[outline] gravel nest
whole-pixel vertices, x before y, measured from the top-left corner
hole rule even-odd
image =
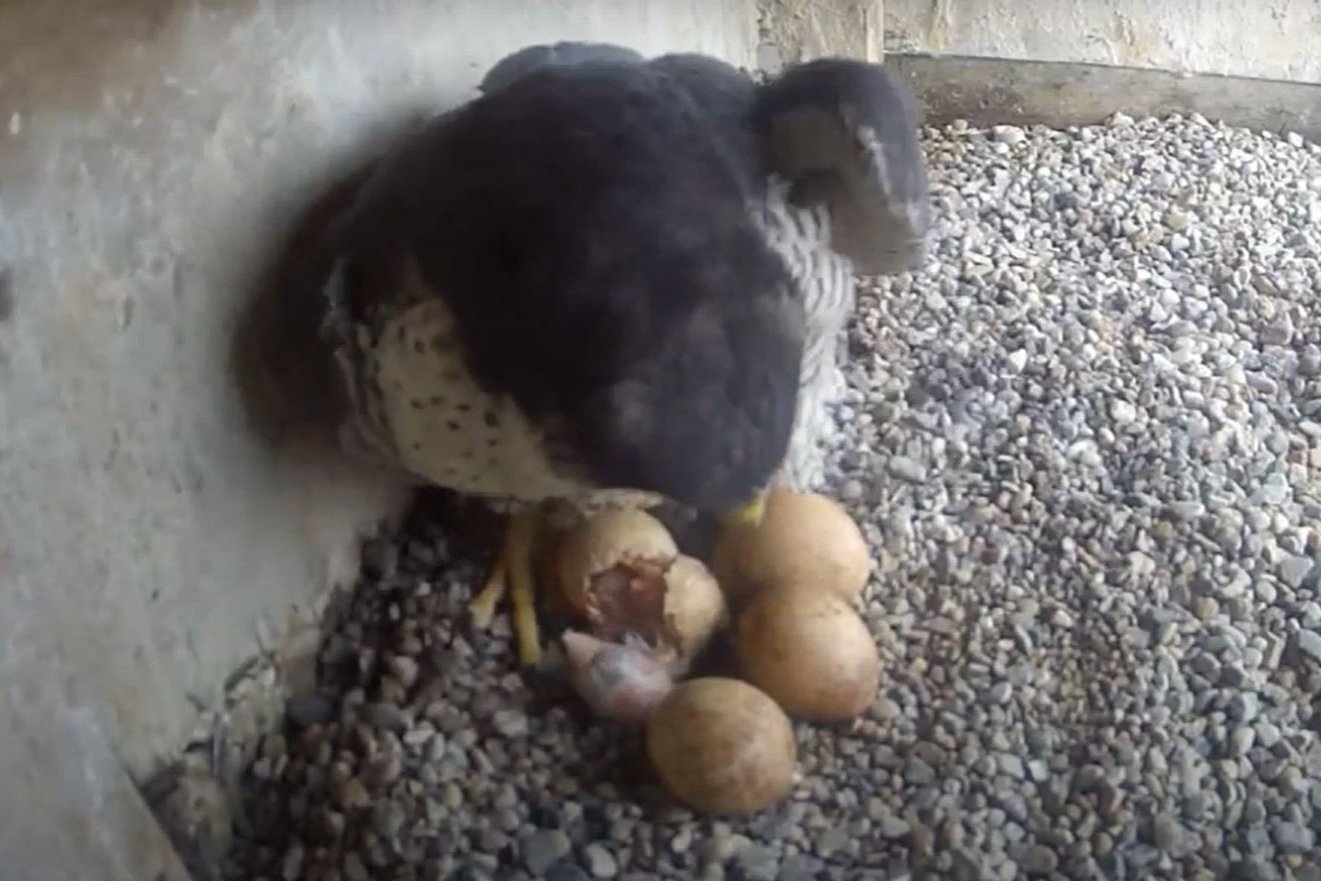
[[[319,695],[291,703],[285,731],[267,736],[249,779],[229,874],[246,879],[791,879],[1321,879],[1321,321],[1321,149],[1186,117],[1136,121],[1119,115],[1104,126],[1064,129],[949,126],[924,131],[939,221],[932,257],[919,274],[865,282],[849,338],[848,389],[829,488],[861,522],[880,563],[864,610],[887,663],[881,692],[863,720],[842,730],[798,725],[802,778],[789,802],[746,821],[717,822],[674,807],[649,785],[635,736],[594,724],[560,688],[515,673],[506,624],[490,635],[469,633],[464,608],[482,569],[436,522],[368,545],[362,580],[322,651]]]

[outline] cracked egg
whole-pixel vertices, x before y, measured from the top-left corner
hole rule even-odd
[[[668,530],[655,517],[634,508],[603,512],[583,522],[566,536],[557,556],[557,571],[562,601],[589,627],[592,637],[621,644],[631,637],[644,642],[673,675],[683,675],[691,661],[705,649],[716,632],[729,622],[725,598],[714,576],[701,561],[681,554]]]

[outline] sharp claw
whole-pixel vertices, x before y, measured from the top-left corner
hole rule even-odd
[[[535,601],[535,580],[532,565],[538,522],[536,513],[519,514],[511,525],[508,544],[509,553],[506,562],[514,629],[516,634],[520,661],[527,666],[539,666],[542,657]]]
[[[502,554],[495,562],[491,573],[481,591],[470,601],[469,609],[474,625],[479,629],[487,629],[493,620],[496,608],[507,591],[506,564]]]
[[[520,661],[527,666],[539,666],[542,656],[536,612],[535,579],[532,563],[538,528],[537,513],[523,513],[514,516],[507,529],[503,547],[483,588],[470,602],[468,607],[474,624],[480,630],[490,626],[499,603],[508,593],[510,600],[512,621]]]

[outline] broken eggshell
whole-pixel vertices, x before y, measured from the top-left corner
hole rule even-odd
[[[682,675],[729,618],[724,596],[714,576],[701,561],[680,554],[672,536],[658,520],[635,508],[603,512],[581,524],[567,535],[558,555],[558,577],[562,600],[576,616],[587,623],[593,636],[608,642],[620,643],[630,636],[648,645],[673,675]]]

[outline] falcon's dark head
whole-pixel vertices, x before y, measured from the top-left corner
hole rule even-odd
[[[917,134],[910,94],[882,65],[828,57],[792,67],[760,88],[754,115],[772,169],[793,182],[791,199],[799,204],[826,204],[831,212],[834,249],[850,258],[863,273],[891,273],[913,268],[923,260],[932,215],[927,168]]]

